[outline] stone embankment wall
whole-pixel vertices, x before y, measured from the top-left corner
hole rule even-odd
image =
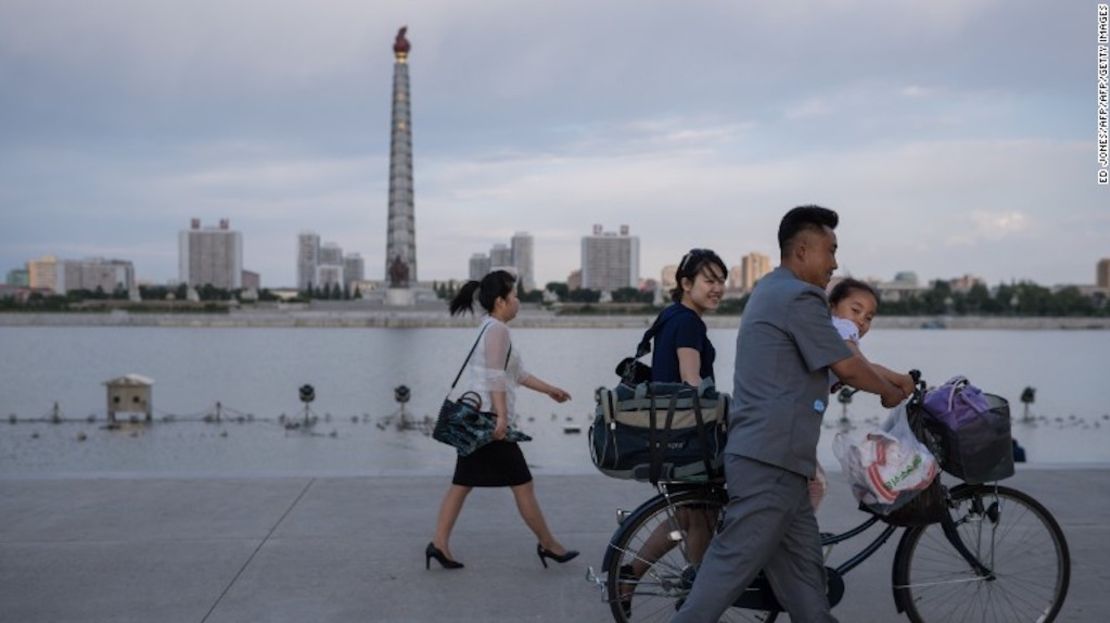
[[[472,316],[451,317],[445,311],[376,309],[352,311],[313,311],[307,310],[285,311],[239,311],[226,314],[152,313],[135,314],[118,311],[107,313],[0,313],[0,326],[64,327],[83,326],[195,327],[212,328],[268,327],[401,328],[468,327],[477,323]],[[873,326],[878,329],[928,329],[1073,330],[1110,329],[1110,318],[1064,317],[878,317]],[[519,328],[647,328],[653,320],[652,316],[557,315],[543,310],[523,310],[512,325]],[[708,327],[716,329],[737,328],[740,317],[710,315],[705,317]]]

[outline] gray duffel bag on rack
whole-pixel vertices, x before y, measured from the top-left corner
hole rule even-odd
[[[597,403],[594,422],[589,433],[591,457],[598,470],[610,477],[650,482],[673,481],[702,482],[720,477],[722,473],[722,456],[727,434],[728,395],[719,393],[707,378],[698,389],[682,383],[642,383],[632,386],[622,383],[613,389],[599,388],[596,393]]]

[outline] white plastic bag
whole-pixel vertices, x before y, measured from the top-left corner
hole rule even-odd
[[[875,431],[868,433],[861,439],[854,439],[845,432],[837,433],[833,443],[833,451],[850,483],[854,497],[879,513],[886,514],[904,505],[930,484],[938,473],[938,464],[931,452],[914,435],[909,425],[904,404],[892,410],[887,420]]]

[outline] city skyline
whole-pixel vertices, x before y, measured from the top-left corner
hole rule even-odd
[[[364,260],[359,252],[347,252],[335,242],[325,241],[315,231],[305,230],[297,234],[295,254],[289,255],[295,266],[294,272],[298,275],[295,284],[272,283],[262,279],[261,288],[305,290],[305,270],[315,278],[313,285],[338,283],[369,282],[386,283],[385,279],[365,276]],[[835,277],[853,277],[875,283],[898,282],[907,276],[912,277],[915,287],[923,287],[935,281],[949,282],[974,280],[989,286],[1024,281],[1047,287],[1070,286],[1092,286],[1110,290],[1110,257],[1096,259],[1088,269],[1091,278],[1049,283],[1030,280],[1008,280],[992,281],[968,269],[951,274],[921,278],[916,267],[891,267],[884,273],[861,274],[839,269],[835,273]],[[722,257],[729,269],[728,288],[748,292],[758,278],[778,265],[778,257],[751,251],[737,258]],[[475,261],[481,258],[481,271],[507,267],[518,273],[522,272],[513,259],[513,248],[503,242],[493,242],[488,253],[473,253],[463,267],[454,274],[442,279],[429,279],[420,283],[459,281],[475,278]],[[137,268],[129,268],[129,282],[144,285],[175,285],[190,281],[181,277],[180,268],[188,254],[182,253],[181,238],[191,230],[195,233],[218,233],[228,225],[223,218],[217,226],[202,227],[198,219],[192,219],[189,229],[179,231],[178,275],[164,280],[153,280],[143,277]],[[52,264],[119,263],[133,264],[130,258],[70,257],[46,255],[38,258],[31,258],[4,271],[9,281],[15,273],[29,274],[35,272],[34,265],[47,261]],[[641,265],[638,282],[649,280],[662,283],[667,290],[669,282],[673,282],[676,262],[654,267]],[[603,226],[595,224],[592,233],[581,236],[582,243],[591,238],[610,236],[618,238],[628,235],[627,225],[622,226],[624,233],[603,231]],[[534,289],[543,289],[548,282],[567,283],[571,281],[569,273],[561,277],[534,282]],[[240,254],[245,245],[243,232],[234,230],[227,232],[235,235],[235,246]],[[528,248],[534,245],[531,234],[516,231],[512,238],[528,240]],[[490,259],[500,253],[502,257],[500,265],[493,265]],[[259,274],[240,267],[241,275],[249,273],[257,278]],[[321,269],[332,271],[321,281]],[[574,267],[570,273],[582,273],[580,265]]]
[[[382,279],[388,180],[391,60],[382,53],[405,23],[419,48],[412,60],[415,188],[421,216],[417,244],[421,281],[462,278],[470,254],[523,229],[534,234],[536,282],[563,281],[578,265],[580,231],[591,222],[630,223],[642,241],[643,278],[695,247],[712,247],[730,264],[752,250],[776,258],[776,220],[793,205],[816,202],[840,211],[841,272],[878,277],[911,268],[925,281],[973,272],[989,283],[1028,279],[1042,284],[1093,283],[1091,266],[1110,253],[1109,188],[1095,186],[1093,1],[1054,6],[980,0],[955,4],[818,3],[813,10],[711,3],[689,6],[570,2],[522,11],[499,1],[466,8],[432,1],[417,15],[402,3],[335,3],[323,11],[295,2],[276,2],[266,10],[275,19],[259,21],[251,8],[123,2],[112,5],[8,4],[0,8],[0,75],[8,76],[0,125],[6,137],[0,148],[0,269],[11,270],[38,256],[127,258],[142,281],[166,282],[177,272],[173,235],[189,217],[233,219],[245,236],[243,264],[259,272],[267,286],[294,286],[296,266],[288,260],[289,239],[306,228],[338,232],[333,241],[370,259],[369,279]],[[638,26],[615,33],[604,24],[629,19]],[[511,28],[490,26],[511,12]]]

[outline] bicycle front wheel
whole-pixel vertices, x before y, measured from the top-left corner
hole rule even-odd
[[[650,623],[670,621],[690,590],[697,565],[720,523],[726,501],[723,491],[706,488],[682,492],[665,497],[661,495],[643,506],[625,520],[610,544],[611,550],[607,567],[607,592],[614,619],[619,623]],[[726,623],[772,622],[778,614],[731,607],[719,620]]]
[[[960,540],[985,569],[977,571],[956,549],[940,523],[909,529],[900,545],[895,562],[895,588],[909,618],[916,623],[961,620],[1012,622],[1026,621],[1047,623],[1054,620],[1064,602],[1070,579],[1070,556],[1064,535],[1052,515],[1039,503],[1025,493],[1006,487],[990,485],[964,485],[952,490],[950,513]]]

